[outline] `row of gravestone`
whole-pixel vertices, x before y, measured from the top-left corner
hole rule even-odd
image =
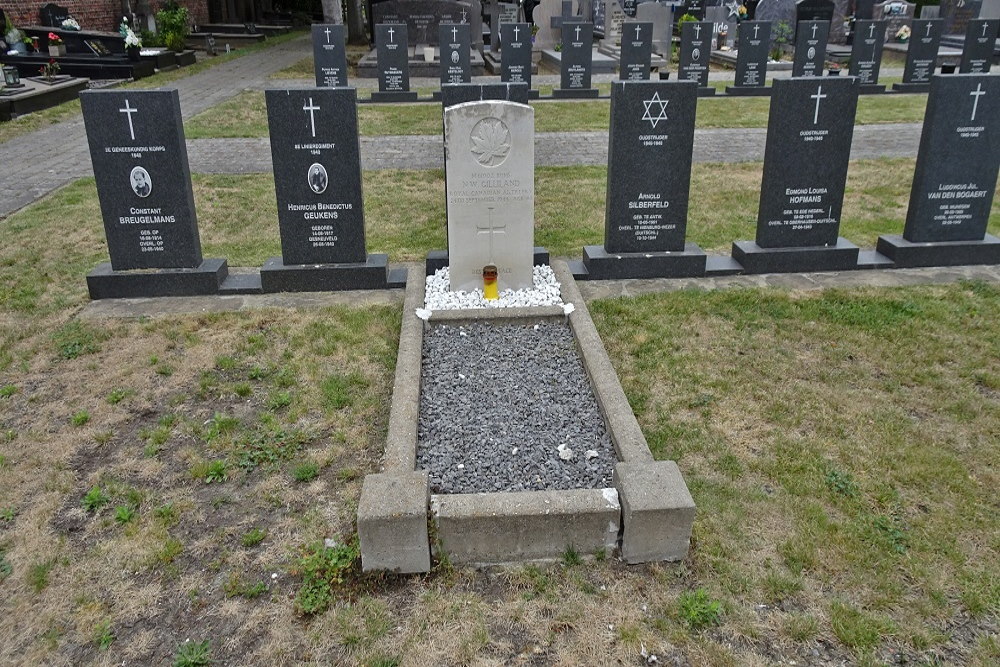
[[[695,82],[621,82],[613,84],[604,246],[586,246],[583,264],[574,271],[580,278],[673,277],[740,272],[752,273],[988,263],[1000,263],[1000,240],[986,233],[1000,162],[996,144],[1000,123],[1000,77],[964,74],[933,78],[903,235],[880,236],[876,252],[861,255],[858,247],[838,235],[859,86],[856,77],[776,80],[769,120],[756,240],[735,242],[731,258],[710,258],[686,237],[697,86]],[[282,257],[267,260],[255,285],[252,278],[229,277],[226,260],[202,257],[177,91],[87,91],[81,101],[111,260],[87,276],[91,298],[386,288],[403,284],[406,276],[389,270],[386,256],[366,253],[355,91],[347,87],[266,91]],[[459,84],[463,92],[445,102],[474,101],[446,107],[445,133],[450,261],[457,280],[468,281],[483,267],[482,256],[498,269],[501,287],[509,287],[516,263],[531,265],[534,221],[533,122],[504,123],[505,114],[534,114],[530,106],[507,99],[527,100],[524,83],[494,87]],[[452,151],[456,127],[466,127],[465,151]],[[461,122],[450,127],[447,118],[453,110],[470,109]],[[486,95],[500,95],[504,101],[483,103]]]
[[[410,89],[406,25],[384,24],[375,25],[380,89],[371,95],[375,102],[414,101],[418,94]],[[598,89],[591,87],[593,24],[565,22],[561,27],[563,38],[560,87],[552,91],[555,98],[598,97]],[[771,89],[765,85],[769,58],[771,23],[766,21],[747,21],[740,24],[735,83],[725,89],[730,95],[767,95]],[[895,84],[893,89],[903,92],[925,92],[936,66],[943,22],[939,19],[913,20],[913,37],[908,50],[902,83]],[[858,20],[848,73],[861,79],[862,93],[881,93],[886,89],[878,81],[887,21]],[[348,86],[344,25],[313,25],[314,68],[317,86]],[[686,22],[682,24],[679,75],[681,79],[698,81],[701,95],[713,95],[716,91],[708,85],[709,61],[715,27],[712,22]],[[619,76],[620,80],[649,80],[654,25],[645,21],[623,23]],[[528,23],[501,24],[501,82],[531,84],[531,35]],[[471,83],[469,24],[443,24],[439,26],[441,55],[440,83]],[[823,75],[830,24],[826,21],[802,21],[798,26],[792,76]],[[1000,19],[969,20],[960,68],[961,73],[988,72],[992,63],[994,46],[1000,26]]]

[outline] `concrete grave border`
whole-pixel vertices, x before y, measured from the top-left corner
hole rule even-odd
[[[575,308],[567,317],[561,307],[436,311],[426,323],[414,314],[423,305],[425,281],[415,272],[407,282],[383,470],[365,477],[358,509],[358,528],[364,570],[388,570],[402,573],[429,572],[432,547],[444,552],[453,564],[489,564],[558,558],[570,545],[582,554],[618,548],[627,563],[682,560],[687,555],[696,506],[675,462],[654,460],[567,263],[558,260],[552,265],[561,286],[563,300]],[[613,488],[531,492],[430,495],[427,472],[415,470],[420,392],[423,334],[426,327],[484,321],[529,323],[548,320],[568,321],[616,451]]]

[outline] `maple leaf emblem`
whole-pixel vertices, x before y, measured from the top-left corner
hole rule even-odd
[[[489,167],[498,166],[504,162],[510,150],[510,133],[506,125],[500,120],[496,118],[486,118],[475,125],[470,137],[472,145],[471,151],[481,165]]]

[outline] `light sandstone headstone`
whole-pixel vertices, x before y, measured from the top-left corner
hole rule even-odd
[[[453,291],[483,288],[483,269],[490,264],[496,267],[500,289],[521,289],[533,286],[534,217],[534,110],[529,105],[499,101],[468,102],[449,107],[444,110],[450,286]]]

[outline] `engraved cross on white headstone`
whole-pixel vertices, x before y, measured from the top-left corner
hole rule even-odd
[[[983,89],[982,91],[981,83],[979,83],[976,90],[969,93],[970,95],[974,97],[974,102],[970,120],[975,120],[977,112],[979,98],[987,93]]]
[[[134,126],[133,125],[132,114],[138,111],[136,108],[130,108],[129,101],[126,97],[125,103],[125,107],[119,110],[119,112],[127,114],[131,140],[135,140]]]
[[[477,234],[489,234],[489,262],[494,264],[493,255],[493,239],[495,234],[505,234],[506,224],[500,225],[493,224],[493,213],[494,207],[489,207],[489,220],[486,226],[484,226],[477,224]]]
[[[314,105],[311,97],[310,97],[307,104],[303,106],[303,110],[309,112],[310,116],[311,126],[311,134],[314,139],[316,135],[314,115],[314,111],[320,110],[320,107]]]
[[[814,113],[814,125],[818,123],[818,116],[821,100],[826,98],[828,96],[826,94],[822,94],[822,86],[820,85],[817,89],[817,93],[809,97],[816,100],[816,105]]]

